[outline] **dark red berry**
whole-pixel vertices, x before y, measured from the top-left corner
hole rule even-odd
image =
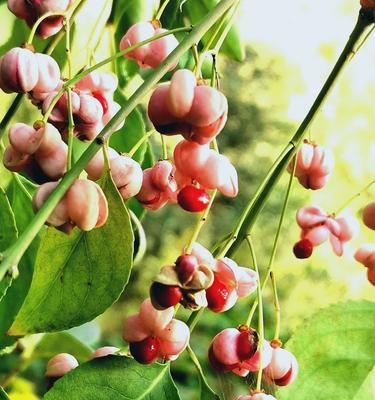
[[[294,253],[296,257],[300,259],[304,259],[309,258],[312,254],[313,250],[313,246],[309,239],[302,239],[294,245],[293,250]]]
[[[103,114],[107,114],[106,113],[108,110],[108,103],[106,99],[101,93],[102,92],[93,92],[92,94],[94,98],[96,98],[100,103],[103,109]]]
[[[176,261],[176,269],[178,276],[179,279],[182,284],[188,283],[192,278],[196,268],[198,267],[198,261],[196,257],[192,255],[181,255]]]
[[[153,305],[158,309],[165,309],[178,304],[182,297],[182,292],[179,286],[165,285],[158,282],[154,282],[150,289],[150,295]]]
[[[256,353],[258,344],[258,336],[256,331],[250,328],[247,331],[243,330],[238,337],[237,342],[237,354],[241,361],[249,359]]]
[[[158,357],[159,348],[159,344],[158,340],[154,337],[149,337],[139,342],[132,342],[129,346],[130,352],[136,361],[143,364],[149,364],[155,361]]]
[[[208,308],[215,312],[221,312],[223,309],[230,294],[226,286],[217,278],[216,274],[214,274],[214,281],[212,285],[206,290],[206,296],[208,304]]]
[[[189,185],[180,190],[177,197],[178,203],[183,209],[189,212],[200,212],[205,210],[208,206],[210,202],[210,197],[208,193],[204,189],[200,189],[192,185]]]

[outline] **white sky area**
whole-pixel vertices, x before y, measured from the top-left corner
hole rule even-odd
[[[305,86],[302,92],[291,94],[289,113],[289,118],[296,120],[303,118],[336,60],[353,28],[358,15],[359,8],[359,0],[270,0],[266,1],[242,0],[239,16],[239,27],[244,38],[259,52],[265,44],[269,50],[284,56],[293,68],[299,70]],[[346,72],[353,81],[353,98],[361,93],[369,85],[374,85],[375,47],[375,35],[373,35],[355,58]],[[332,59],[328,60],[322,53],[323,48],[333,48]],[[327,113],[333,112],[328,103],[322,112]]]

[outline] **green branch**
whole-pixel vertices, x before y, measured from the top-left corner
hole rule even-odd
[[[374,23],[374,14],[371,10],[361,9],[356,25],[346,45],[332,71],[322,88],[307,115],[288,144],[270,170],[260,185],[254,196],[240,217],[238,222],[233,230],[227,243],[221,253],[230,256],[235,253],[246,236],[251,231],[258,216],[266,203],[269,196],[287,167],[290,161],[296,152],[298,146],[303,139],[307,130],[320,110],[325,100],[347,64],[353,57],[368,35],[363,40],[363,37],[370,25]]]

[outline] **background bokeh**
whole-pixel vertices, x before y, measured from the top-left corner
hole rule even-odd
[[[305,115],[342,49],[355,22],[359,8],[358,1],[327,0],[303,0],[267,1],[243,0],[238,19],[238,25],[246,45],[246,60],[241,63],[220,59],[218,64],[222,87],[229,100],[229,119],[225,129],[218,139],[221,151],[230,157],[239,171],[240,193],[236,199],[229,200],[219,196],[211,215],[199,238],[199,242],[209,247],[232,227],[241,211],[272,163]],[[374,241],[374,233],[362,225],[360,236],[346,246],[344,256],[338,259],[327,244],[320,246],[309,260],[297,261],[292,253],[293,244],[298,240],[299,230],[295,222],[295,212],[298,207],[313,204],[333,212],[375,177],[375,115],[374,111],[375,83],[374,77],[375,41],[373,36],[352,61],[308,133],[312,139],[331,148],[336,156],[336,168],[328,186],[319,192],[306,191],[295,181],[275,262],[282,313],[282,339],[287,340],[305,319],[322,307],[348,299],[373,299],[373,289],[367,281],[364,268],[353,260],[353,253],[361,243]],[[147,237],[147,254],[134,268],[130,284],[119,301],[94,322],[72,331],[91,346],[108,345],[124,346],[121,336],[121,325],[126,316],[136,311],[140,303],[147,295],[151,280],[161,266],[173,262],[191,235],[196,217],[170,206],[154,213],[148,213],[143,222]],[[244,322],[255,295],[239,302],[233,310],[222,315],[206,312],[192,336],[192,344],[213,386],[229,398],[243,388],[238,377],[219,377],[211,374],[206,361],[206,353],[210,339],[223,328],[235,326]],[[288,178],[286,173],[272,195],[255,228],[253,236],[261,271],[265,270],[272,246]],[[182,398],[193,399],[198,382],[195,369],[184,353],[172,367],[172,372],[182,393]],[[265,293],[266,336],[272,336],[274,325],[272,293],[269,287]],[[349,204],[348,211],[360,217],[362,208],[375,196],[374,187]],[[235,258],[240,265],[251,266],[250,257],[247,247],[243,245]],[[31,366],[25,375],[37,379],[44,364],[40,363]],[[5,114],[11,96],[0,94],[0,114]],[[1,28],[1,42],[6,43],[10,26],[6,20]],[[34,117],[25,108],[20,117],[26,122]],[[189,314],[180,310],[179,317],[186,318]],[[158,157],[158,142],[154,146]]]

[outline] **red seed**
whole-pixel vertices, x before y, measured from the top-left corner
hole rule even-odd
[[[154,282],[150,289],[150,294],[152,302],[155,307],[159,309],[165,309],[178,304],[182,297],[181,289],[177,286],[169,285],[165,285],[158,282]]]
[[[191,280],[196,268],[198,267],[198,261],[196,257],[192,255],[181,255],[176,261],[176,269],[178,276],[179,279],[182,284],[188,283]]]
[[[258,336],[256,331],[250,328],[246,331],[242,331],[238,337],[237,342],[237,354],[241,361],[249,359],[256,353],[258,344]]]
[[[158,357],[159,348],[159,344],[158,340],[154,337],[149,337],[139,342],[132,342],[129,346],[130,352],[136,361],[143,364],[149,364],[155,361]]]
[[[108,103],[106,99],[100,92],[97,91],[92,93],[93,97],[97,99],[100,103],[103,109],[103,116],[108,110]]]
[[[206,296],[208,304],[208,308],[215,312],[221,312],[225,305],[229,296],[229,292],[225,285],[219,280],[215,273],[214,281],[212,285],[206,290]]]
[[[189,185],[180,190],[177,197],[178,203],[183,209],[189,212],[200,212],[205,210],[208,206],[210,202],[210,197],[208,193],[204,189],[200,189],[192,185]]]
[[[296,257],[300,259],[304,259],[309,258],[312,254],[313,250],[313,246],[311,242],[307,239],[302,239],[294,245],[293,250],[294,253]]]

